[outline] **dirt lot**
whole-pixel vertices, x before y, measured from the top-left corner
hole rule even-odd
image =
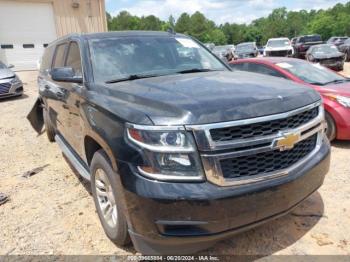
[[[36,79],[36,72],[21,72],[20,76],[25,83],[25,94],[22,98],[7,100],[0,103],[0,192],[10,195],[10,201],[0,207],[0,255],[9,254],[135,254],[133,247],[119,248],[112,244],[105,235],[99,222],[92,199],[89,193],[89,184],[82,182],[63,158],[57,144],[49,143],[45,135],[37,136],[25,118],[35,100],[37,92]],[[281,218],[220,243],[202,253],[219,254],[252,254],[256,255],[285,254],[350,254],[350,142],[335,142],[332,147],[332,164],[323,186],[290,214]],[[21,177],[23,173],[39,167],[43,170],[28,178]],[[350,77],[350,66],[348,62],[346,70]]]

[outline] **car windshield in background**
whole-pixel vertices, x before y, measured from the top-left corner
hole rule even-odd
[[[272,40],[268,41],[267,46],[270,47],[284,47],[289,45],[290,44],[288,40],[286,39],[284,40]]]
[[[226,52],[229,48],[226,46],[216,46],[213,48],[213,52]]]
[[[241,45],[237,45],[236,47],[236,51],[239,52],[250,51],[254,51],[255,47],[254,44],[243,44]]]
[[[321,37],[319,35],[316,35],[312,36],[307,36],[301,37],[299,41],[302,43],[311,42],[318,42],[322,41]]]
[[[308,83],[318,85],[326,85],[332,83],[349,81],[350,80],[337,74],[318,64],[313,64],[303,61],[299,61],[293,62],[287,61],[289,62],[284,62],[276,63],[276,65],[283,69],[288,71],[302,80]]]
[[[313,49],[311,51],[312,54],[333,54],[338,53],[338,50],[336,46],[332,45],[323,45],[321,46],[317,46],[313,47]]]
[[[96,82],[112,82],[119,79],[131,80],[146,77],[173,74],[185,72],[196,72],[207,71],[228,70],[219,60],[204,48],[191,39],[182,37],[145,37],[139,36],[137,37],[107,38],[105,39],[93,39],[89,41],[94,78]]]

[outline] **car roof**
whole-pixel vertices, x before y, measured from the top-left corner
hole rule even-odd
[[[89,40],[92,39],[100,39],[118,37],[140,36],[146,36],[155,37],[160,36],[167,37],[174,36],[181,37],[185,37],[189,38],[189,37],[183,34],[177,33],[173,34],[168,32],[162,31],[142,31],[135,30],[131,31],[118,31],[106,32],[94,33],[90,33],[76,34],[78,33],[69,34],[57,39],[48,45],[50,45],[55,44],[60,42],[65,41],[68,39],[74,38],[77,39],[77,38]]]
[[[290,40],[286,37],[282,37],[280,38],[272,38],[268,39],[268,41],[273,40],[286,40],[286,39]]]

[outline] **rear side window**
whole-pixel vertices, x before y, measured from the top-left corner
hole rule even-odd
[[[58,45],[56,48],[55,56],[54,57],[53,68],[62,67],[64,66],[65,50],[67,44],[60,44],[62,45]]]
[[[74,69],[76,76],[82,76],[82,67],[81,63],[80,50],[78,44],[75,42],[71,42],[69,46],[69,47],[66,64],[67,67],[70,67]]]

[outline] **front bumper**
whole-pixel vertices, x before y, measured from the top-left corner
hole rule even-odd
[[[336,138],[340,140],[350,140],[350,108],[347,108],[334,101],[328,101],[328,105],[327,105],[326,109],[331,115],[335,121],[336,126],[337,134]]]
[[[0,99],[3,98],[13,97],[22,95],[23,93],[23,84],[22,82],[18,82],[18,83],[11,84],[11,87],[7,90],[2,90],[7,92],[0,92]]]
[[[149,180],[136,173],[131,176],[132,169],[130,165],[124,162],[119,164],[119,171],[122,185],[125,212],[128,222],[130,235],[136,250],[144,254],[188,254],[207,248],[218,241],[282,215],[289,211],[321,186],[329,168],[330,156],[330,147],[326,138],[317,153],[311,160],[302,165],[295,168],[286,176],[253,184],[236,187],[219,187],[208,182],[196,183],[171,183]]]
[[[265,52],[265,56],[276,57],[288,57],[293,56],[294,53],[292,49],[288,50],[269,50],[271,51],[266,50]]]
[[[342,67],[343,67],[344,63],[344,61],[343,60],[339,61],[340,60],[330,61],[322,61],[322,59],[319,63],[324,66],[330,68],[334,69],[338,69]]]

